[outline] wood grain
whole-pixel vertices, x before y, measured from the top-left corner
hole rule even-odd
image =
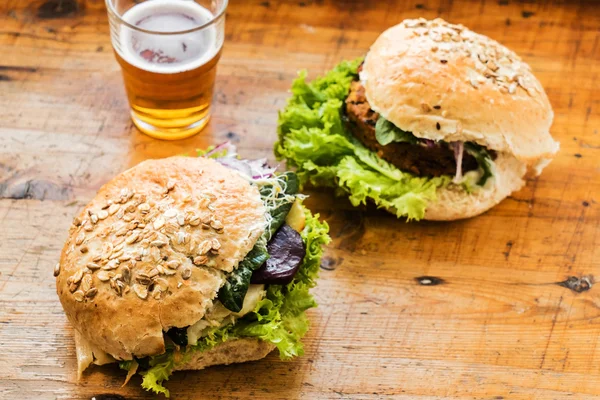
[[[174,398],[271,399],[530,399],[597,398],[600,394],[600,289],[592,282],[600,276],[600,8],[596,2],[436,1],[232,1],[227,14],[226,43],[218,74],[214,118],[202,135],[175,143],[158,142],[136,132],[129,119],[119,68],[112,54],[103,1],[41,0],[5,0],[0,3],[0,311],[0,399],[87,399],[102,393],[120,394],[128,399],[152,398],[139,388],[139,379],[122,389],[123,373],[114,367],[95,367],[77,384],[72,334],[55,293],[52,272],[72,217],[111,176],[142,160],[175,155],[230,138],[246,157],[273,157],[271,147],[275,139],[277,112],[285,103],[290,83],[299,69],[307,68],[313,77],[341,60],[362,55],[382,30],[409,17],[443,18],[466,25],[511,47],[529,62],[546,89],[555,110],[554,135],[561,143],[561,152],[538,180],[530,180],[525,188],[479,218],[451,223],[406,223],[373,209],[355,209],[326,192],[312,192],[307,204],[330,223],[333,242],[328,248],[316,294],[320,307],[309,312],[313,325],[306,339],[306,356],[291,362],[280,362],[275,353],[256,363],[175,374],[168,384]]]

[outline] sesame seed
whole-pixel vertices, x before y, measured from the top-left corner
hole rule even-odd
[[[76,245],[80,245],[84,241],[85,237],[85,233],[84,232],[80,232],[77,237],[76,236],[75,243]]]
[[[142,299],[146,299],[148,295],[148,290],[146,286],[138,284],[131,285],[134,292],[138,297]]]
[[[117,237],[111,242],[113,242],[113,246],[119,246],[124,243],[126,238],[122,236],[118,237]],[[127,232],[126,236],[130,236],[133,232]],[[122,248],[124,247],[119,247]]]
[[[436,125],[436,129],[439,130],[441,129],[441,126],[439,122],[437,122]]]
[[[57,263],[54,268],[54,272],[53,273],[54,277],[58,277],[60,273],[60,263]]]
[[[210,241],[206,240],[207,241],[204,241],[198,246],[197,253],[201,255],[205,255],[212,247],[212,245]]]
[[[79,290],[74,293],[73,294],[74,299],[78,302],[82,302],[84,299],[84,292]]]
[[[439,61],[443,64],[446,64],[447,62],[447,60],[443,59],[442,59]]]
[[[117,259],[118,258],[122,256],[124,252],[122,251],[124,250],[119,250],[115,252],[114,252],[109,256],[109,260]]]
[[[83,277],[83,269],[80,269],[82,270],[78,270],[73,276],[71,276],[73,284],[74,283],[79,283]]]
[[[105,282],[109,280],[110,278],[109,272],[105,271],[101,270],[103,271],[99,271],[96,275],[99,280],[103,282]]]
[[[165,223],[165,219],[162,217],[158,217],[158,218],[154,220],[153,225],[154,229],[158,230],[159,229],[163,227]]]
[[[69,291],[72,293],[76,291],[79,285],[78,283],[71,282],[69,285]]]
[[[93,271],[96,270],[100,269],[100,266],[98,264],[94,263],[89,263],[85,266],[89,269]]]
[[[83,292],[87,292],[91,287],[92,282],[92,278],[91,275],[87,274],[83,277],[81,284],[81,289]]]
[[[213,219],[211,218],[210,226],[214,229],[218,231],[223,229],[223,225],[219,220]]]
[[[174,209],[168,209],[168,210],[164,212],[164,217],[167,218],[171,218],[176,216],[177,215],[177,211]]]
[[[121,240],[122,238],[119,239],[119,244],[113,243],[114,249],[113,247],[113,252],[117,252],[123,250],[125,245],[124,240]]]
[[[140,235],[138,231],[133,231],[125,240],[125,242],[128,244],[132,244],[139,240]]]

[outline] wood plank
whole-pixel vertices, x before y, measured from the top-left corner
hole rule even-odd
[[[600,397],[600,297],[597,285],[579,293],[564,286],[568,277],[595,279],[600,271],[600,107],[600,8],[593,2],[448,1],[374,2],[320,1],[232,1],[227,14],[226,43],[218,74],[214,117],[205,132],[193,138],[173,143],[158,142],[138,133],[130,122],[119,68],[112,55],[103,0],[87,0],[81,11],[57,18],[40,18],[40,6],[53,0],[2,1],[0,7],[0,210],[0,398],[41,399],[87,399],[100,393],[117,393],[129,399],[153,398],[139,388],[139,379],[120,389],[125,374],[111,366],[94,368],[77,384],[72,334],[55,292],[52,272],[72,217],[111,176],[145,159],[180,154],[230,138],[245,156],[273,158],[271,145],[276,138],[277,111],[285,104],[291,80],[301,68],[314,77],[341,61],[362,55],[381,31],[405,18],[441,16],[495,38],[518,52],[532,67],[548,93],[556,114],[552,132],[561,143],[560,153],[539,179],[529,180],[525,188],[479,218],[451,223],[405,223],[372,208],[357,208],[325,191],[310,191],[307,205],[330,223],[333,241],[327,250],[316,295],[320,307],[309,312],[313,325],[306,339],[306,356],[290,362],[281,362],[275,353],[255,363],[175,374],[168,384],[175,398],[362,399],[394,398],[399,399],[590,399]]]

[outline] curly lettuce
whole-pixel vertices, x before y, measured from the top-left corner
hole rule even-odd
[[[417,144],[418,140],[412,133],[404,131],[397,127],[392,123],[384,118],[380,116],[376,122],[375,131],[376,140],[383,146],[387,145],[394,142],[404,142],[412,144]]]
[[[349,134],[344,126],[342,112],[343,103],[348,93],[351,83],[356,77],[362,58],[351,61],[344,61],[323,76],[307,82],[306,71],[302,71],[292,85],[291,91],[292,95],[284,109],[279,113],[278,126],[278,140],[274,148],[276,157],[287,161],[288,166],[296,168],[301,185],[309,184],[316,187],[330,187],[335,189],[338,195],[346,195],[355,206],[369,202],[393,212],[399,217],[416,220],[423,219],[427,205],[437,200],[436,191],[452,183],[451,176],[422,178],[401,170],[381,159]],[[464,147],[475,158],[480,166],[477,173],[470,174],[479,177],[472,183],[466,180],[460,183],[467,192],[478,189],[474,185],[483,186],[492,173],[492,158],[481,146],[473,145]],[[376,138],[381,145],[397,142],[418,143],[418,139],[411,133],[401,130],[380,116],[376,126]]]
[[[372,201],[379,207],[395,212],[398,217],[405,216],[409,219],[423,219],[428,203],[436,200],[436,190],[450,183],[450,177],[420,178],[402,171],[380,158],[347,133],[342,120],[341,109],[351,83],[357,77],[357,71],[362,59],[352,61],[344,61],[325,75],[310,82],[306,82],[306,71],[301,72],[292,85],[292,96],[284,110],[279,113],[278,134],[279,139],[275,146],[275,155],[280,159],[285,159],[289,166],[296,168],[299,179],[302,185],[309,183],[317,187],[332,187],[337,189],[339,194],[346,194],[354,206]],[[380,126],[380,131],[386,130],[383,140],[398,141],[398,131]]]
[[[255,309],[232,325],[214,329],[198,341],[197,345],[189,346],[184,352],[176,353],[174,347],[167,349],[166,353],[150,358],[148,370],[141,372],[143,377],[142,388],[169,397],[170,393],[163,383],[168,380],[176,366],[187,362],[195,352],[209,350],[228,340],[252,337],[275,344],[282,360],[286,360],[304,353],[301,338],[307,333],[309,322],[304,311],[317,305],[309,290],[315,287],[324,245],[330,242],[328,234],[329,228],[326,222],[320,222],[318,213],[313,216],[309,210],[305,208],[306,226],[300,234],[306,246],[306,254],[300,267],[292,282],[286,285],[268,285],[266,297],[260,301]],[[126,368],[128,364],[124,362],[121,367]]]

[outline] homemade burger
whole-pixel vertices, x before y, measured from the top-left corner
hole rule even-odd
[[[328,227],[302,205],[303,196],[298,193],[298,182],[295,173],[278,174],[262,160],[239,160],[232,145],[225,144],[194,157],[176,157],[146,161],[120,174],[101,188],[97,195],[75,218],[55,271],[57,292],[67,316],[74,328],[79,376],[89,365],[117,362],[128,371],[127,380],[137,372],[143,376],[142,386],[157,393],[170,394],[163,384],[174,370],[202,369],[210,365],[235,363],[261,359],[276,347],[284,360],[304,353],[300,340],[309,327],[304,311],[317,305],[308,290],[315,285],[324,243],[329,242]]]
[[[306,83],[306,71],[292,85],[292,97],[279,116],[279,140],[275,147],[275,154],[296,168],[301,184],[334,187],[339,194],[347,195],[354,206],[368,202],[409,219],[451,220],[472,217],[486,211],[523,186],[525,174],[539,175],[560,147],[549,132],[553,117],[553,111],[544,90],[527,65],[512,51],[485,36],[477,34],[460,25],[451,24],[439,19],[431,21],[420,19],[404,21],[381,34],[364,59],[342,63],[322,77]]]

